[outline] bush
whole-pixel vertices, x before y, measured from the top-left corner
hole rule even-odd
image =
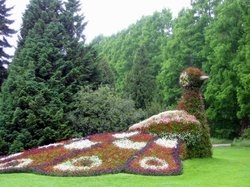
[[[232,142],[232,146],[248,147],[250,147],[250,139],[234,139],[233,144]]]
[[[216,128],[212,128],[211,134],[213,138],[214,137],[220,139],[233,139],[234,136],[235,138],[234,130],[230,129],[220,128],[222,129]]]
[[[244,130],[241,137],[237,139],[234,139],[233,143],[231,144],[234,146],[250,147],[250,128],[248,128]]]
[[[144,118],[146,116],[142,110],[136,110],[133,100],[123,99],[115,95],[114,91],[107,87],[101,87],[95,91],[88,88],[84,88],[78,93],[76,97],[73,111],[70,113],[69,118],[73,125],[74,137],[80,137],[92,134],[107,132],[112,132],[123,131],[127,130],[128,126]]]
[[[246,128],[243,132],[242,137],[242,139],[250,139],[250,128]]]

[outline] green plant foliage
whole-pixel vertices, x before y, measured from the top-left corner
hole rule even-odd
[[[73,124],[72,127],[76,133],[73,135],[79,137],[92,134],[104,132],[112,132],[123,131],[127,129],[129,125],[134,123],[140,120],[145,117],[145,113],[141,110],[136,110],[135,106],[133,101],[128,99],[123,99],[116,95],[114,91],[108,87],[101,87],[94,91],[88,87],[82,89],[77,95],[75,99],[74,110],[70,113],[69,118]]]
[[[214,1],[201,1],[192,1],[193,5],[191,9],[182,10],[177,18],[173,22],[172,33],[168,39],[167,43],[163,45],[162,49],[164,56],[163,58],[164,60],[162,64],[161,69],[157,77],[157,86],[159,93],[158,93],[162,98],[162,102],[169,106],[173,105],[175,106],[177,102],[181,95],[181,90],[178,83],[180,74],[182,70],[190,66],[195,66],[202,69],[203,64],[207,61],[206,52],[205,38],[204,33],[207,26],[211,21],[214,7]]]
[[[0,0],[0,20],[1,18],[0,25],[0,31],[1,35],[0,42],[0,87],[5,79],[7,78],[7,70],[5,66],[9,64],[9,60],[11,57],[4,49],[10,48],[11,46],[8,41],[7,37],[12,37],[10,36],[16,33],[16,31],[10,28],[10,25],[13,24],[14,20],[11,20],[7,17],[11,16],[10,12],[13,8],[14,7],[7,8],[6,5],[6,0]]]
[[[152,72],[152,68],[150,68],[150,64],[149,59],[147,56],[148,53],[144,47],[138,49],[137,54],[136,52],[135,57],[131,71],[128,73],[126,79],[125,78],[124,95],[125,95],[133,100],[134,100],[136,108],[140,108],[145,109],[152,102],[155,85],[154,77]]]
[[[66,117],[70,111],[74,96],[80,89],[84,85],[90,85],[95,87],[102,82],[97,75],[101,70],[96,62],[97,54],[91,47],[85,47],[84,40],[82,33],[85,26],[83,22],[83,17],[78,14],[80,3],[76,0],[72,1],[46,0],[32,0],[26,10],[23,17],[23,25],[21,31],[21,36],[16,54],[9,68],[9,75],[2,87],[2,98],[0,124],[0,128],[6,133],[2,141],[5,148],[6,142],[10,150],[0,150],[0,154],[12,153],[33,147],[50,143],[71,137],[73,133],[70,122]]]
[[[241,121],[241,130],[249,127],[249,122],[250,114],[249,116],[250,106],[249,102],[250,103],[249,99],[250,97],[249,93],[250,87],[250,76],[249,78],[250,70],[250,32],[249,34],[250,26],[249,16],[250,14],[249,5],[249,1],[245,0],[240,0],[239,3],[239,7],[243,24],[241,25],[242,27],[243,32],[242,37],[239,41],[240,46],[237,52],[237,59],[235,64],[237,71],[237,75],[239,78],[239,83],[237,86],[237,101],[239,105],[239,110],[237,113],[237,117],[242,120]]]
[[[219,129],[228,129],[228,131],[233,130],[226,138],[232,138],[239,135],[242,128],[242,119],[246,118],[250,114],[245,111],[247,105],[242,103],[249,103],[244,99],[245,97],[246,89],[248,89],[246,85],[247,80],[245,75],[249,69],[247,64],[249,60],[245,59],[245,50],[243,46],[248,46],[249,41],[245,38],[249,32],[243,29],[248,27],[247,20],[242,16],[247,14],[249,18],[249,12],[246,11],[246,7],[249,7],[249,2],[240,0],[235,1],[231,0],[227,0],[219,4],[215,12],[216,19],[208,26],[205,35],[209,48],[208,62],[205,64],[205,68],[211,78],[208,83],[204,94],[208,105],[207,114],[210,124],[211,124],[212,134]],[[239,51],[243,48],[243,56]]]
[[[241,137],[244,139],[250,139],[250,128],[248,128],[244,130]]]
[[[143,17],[134,24],[129,26],[128,28],[110,37],[106,37],[100,36],[96,38],[93,42],[93,44],[102,57],[110,64],[115,73],[115,83],[116,91],[121,95],[126,95],[128,87],[128,79],[131,75],[139,77],[135,74],[141,72],[137,70],[139,67],[142,68],[142,60],[148,64],[141,70],[147,72],[140,78],[146,80],[150,77],[150,82],[155,82],[155,78],[159,71],[163,60],[162,46],[167,43],[167,39],[171,33],[172,21],[172,16],[169,10],[164,9],[160,12],[156,12],[151,16],[147,16]],[[157,91],[155,92],[156,86],[154,83],[147,88],[151,88],[146,92],[150,93],[142,96],[146,98],[141,98],[142,100],[151,101],[153,97],[158,95]],[[138,50],[142,51],[142,47],[145,52],[142,57],[138,56]],[[141,87],[146,86],[144,84],[140,85]],[[134,78],[134,80],[138,80],[138,78]]]

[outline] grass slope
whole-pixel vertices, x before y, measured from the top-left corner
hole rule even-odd
[[[205,159],[195,159],[184,161],[184,171],[183,175],[177,176],[147,176],[127,174],[123,174],[105,175],[89,177],[55,177],[30,174],[0,174],[0,186],[3,187],[64,187],[72,186],[77,187],[130,187],[169,187],[167,186],[176,187],[218,187],[250,187],[250,148],[232,147],[222,147],[214,149],[214,154],[213,158]]]

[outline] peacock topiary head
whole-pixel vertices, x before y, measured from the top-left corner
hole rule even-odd
[[[180,85],[186,89],[200,89],[200,88],[205,80],[209,78],[208,76],[204,74],[204,72],[197,68],[193,67],[190,67],[186,69],[181,73],[179,81]]]

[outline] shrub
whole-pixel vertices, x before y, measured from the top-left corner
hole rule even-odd
[[[234,139],[233,144],[232,142],[232,146],[248,147],[250,147],[250,139]]]
[[[246,128],[243,132],[242,137],[242,139],[250,139],[250,128]]]
[[[74,109],[72,111],[69,116],[69,118],[73,125],[73,130],[75,133],[74,137],[79,137],[98,133],[123,131],[127,129],[129,125],[134,123],[145,117],[143,110],[136,110],[133,100],[123,99],[119,97],[108,87],[101,87],[95,91],[88,88],[83,88],[77,95],[75,99]]]
[[[241,137],[237,139],[234,139],[233,143],[231,144],[234,146],[250,147],[250,128],[246,128],[243,132]]]

